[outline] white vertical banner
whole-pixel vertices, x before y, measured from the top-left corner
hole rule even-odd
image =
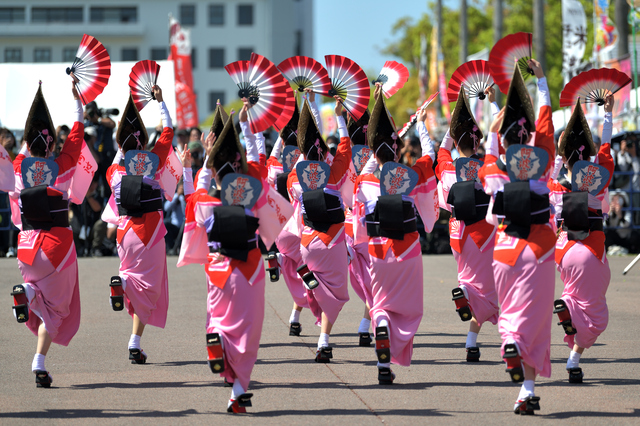
[[[565,85],[573,77],[581,71],[582,60],[585,51],[587,39],[587,24],[585,12],[579,0],[562,0],[563,55],[563,73]]]

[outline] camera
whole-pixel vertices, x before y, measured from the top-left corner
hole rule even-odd
[[[100,117],[112,115],[118,115],[120,111],[116,108],[110,108],[106,109],[102,108],[98,108],[96,103],[93,101],[88,103],[86,107],[86,112],[87,116],[92,117]]]
[[[118,115],[119,113],[119,109],[115,108],[103,109],[105,108],[100,108],[96,109],[90,109],[87,111],[87,115],[91,117],[95,116],[100,117],[112,115]]]

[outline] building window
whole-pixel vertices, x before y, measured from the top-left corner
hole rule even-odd
[[[91,7],[90,12],[90,21],[94,23],[133,23],[137,22],[137,7]]]
[[[224,25],[224,4],[213,4],[209,6],[209,25],[214,26],[220,26]]]
[[[225,100],[225,92],[221,91],[212,91],[210,92],[209,93],[209,111],[211,112],[215,110],[216,108],[218,99],[223,106],[226,103]]]
[[[31,11],[31,21],[35,23],[83,23],[83,7],[33,7]]]
[[[63,48],[62,55],[62,61],[65,62],[72,62],[75,60],[76,54],[78,49],[73,47],[65,47],[67,48]]]
[[[180,24],[184,26],[196,26],[196,5],[180,5],[179,12],[180,10]]]
[[[34,51],[34,62],[51,62],[51,48],[35,48]]]
[[[238,5],[238,25],[240,26],[253,25],[253,5]]]
[[[223,68],[225,64],[224,53],[224,48],[209,48],[209,68],[212,69],[219,68]]]
[[[249,61],[254,50],[253,48],[238,48],[238,60]]]
[[[138,49],[136,48],[122,48],[122,61],[138,61]]]
[[[162,47],[164,48],[153,48],[152,47],[150,57],[151,55],[151,60],[157,61],[160,60],[166,60],[168,57],[167,48]]]
[[[0,7],[0,23],[25,23],[25,7]]]
[[[197,52],[195,48],[192,48],[191,53],[191,59],[192,69],[196,69],[197,65]]]
[[[20,48],[5,48],[4,55],[4,62],[22,62],[22,49]]]

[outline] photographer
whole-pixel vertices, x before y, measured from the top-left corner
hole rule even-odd
[[[100,179],[100,185],[102,189],[102,195],[105,200],[108,199],[111,193],[109,186],[106,180],[106,171],[111,164],[115,155],[116,151],[113,140],[113,130],[115,127],[115,123],[108,115],[116,115],[120,112],[116,109],[109,109],[105,110],[98,107],[94,100],[86,105],[84,116],[85,120],[84,124],[86,129],[92,126],[96,131],[96,139],[92,150],[97,154],[98,169],[96,173]]]

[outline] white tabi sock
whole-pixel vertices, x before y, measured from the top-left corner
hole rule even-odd
[[[391,363],[382,363],[378,362],[377,365],[378,368],[389,368],[391,367]]]
[[[289,323],[299,323],[300,321],[300,313],[302,312],[295,310],[297,309],[293,309],[289,320]]]
[[[140,342],[141,336],[135,335],[137,334],[132,334],[129,341],[128,348],[131,349],[140,349]]]
[[[535,381],[533,380],[524,380],[524,381],[519,394],[518,399],[523,399],[529,396],[534,396]]]
[[[231,399],[236,399],[241,395],[245,393],[245,391],[242,387],[237,379],[236,379],[233,384],[232,388]]]
[[[32,363],[32,370],[33,372],[38,371],[36,370],[46,371],[45,364],[45,360],[46,356],[42,354],[36,353],[34,356]]]
[[[566,368],[568,369],[577,368],[579,367],[579,362],[581,355],[581,354],[576,352],[572,350],[570,354],[568,359]]]
[[[323,347],[328,347],[329,345],[329,334],[324,333],[320,333],[318,344],[318,349],[319,349]]]
[[[384,318],[381,319],[377,321],[377,327],[387,327],[388,329],[388,320]]]
[[[365,333],[369,332],[369,329],[371,324],[371,320],[367,320],[366,318],[362,318],[358,329],[358,333]]]
[[[465,348],[476,347],[477,347],[477,341],[478,333],[473,332],[469,330],[467,337]]]

